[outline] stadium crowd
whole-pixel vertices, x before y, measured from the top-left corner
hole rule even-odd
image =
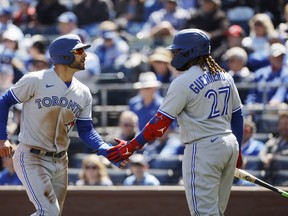
[[[17,82],[24,74],[52,67],[48,52],[48,45],[56,36],[72,33],[79,35],[83,43],[87,43],[93,45],[87,50],[86,69],[75,76],[90,88],[94,98],[94,107],[106,105],[125,107],[116,116],[116,121],[108,121],[106,125],[102,125],[95,112],[94,121],[96,128],[114,128],[105,138],[113,143],[112,137],[116,134],[121,138],[129,139],[142,129],[161,104],[167,87],[179,74],[170,64],[173,55],[165,48],[176,31],[186,28],[199,28],[206,32],[211,39],[211,54],[224,69],[233,76],[238,88],[245,112],[245,124],[242,150],[245,162],[243,168],[270,183],[284,186],[288,185],[288,141],[288,111],[287,107],[288,99],[288,0],[283,0],[120,0],[1,0],[0,5],[0,94],[6,91],[12,84]],[[138,185],[181,184],[181,158],[184,147],[178,134],[177,121],[162,138],[157,139],[137,155],[126,170],[117,170],[103,158],[91,157],[91,154],[78,139],[71,139],[71,144],[75,149],[71,154],[70,166],[73,172],[69,176],[69,183],[77,185]],[[9,137],[16,146],[20,122],[21,104],[11,108],[8,127]],[[9,163],[7,158],[3,158],[0,169],[0,184],[19,184]],[[111,86],[113,84],[131,84],[130,88],[108,92],[105,105],[101,95],[101,85]],[[246,182],[235,180],[235,185],[247,185]]]

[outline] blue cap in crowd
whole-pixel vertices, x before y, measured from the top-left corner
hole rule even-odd
[[[67,23],[71,23],[69,22],[76,23],[78,22],[78,19],[76,15],[72,12],[65,12],[63,13],[59,16],[57,20],[59,21],[57,22]]]
[[[6,7],[0,6],[0,16],[10,16],[12,13],[11,9]]]

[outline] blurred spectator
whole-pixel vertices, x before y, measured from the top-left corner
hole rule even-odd
[[[9,112],[8,125],[7,130],[9,139],[12,141],[18,142],[17,137],[13,137],[14,135],[18,136],[18,130],[20,126],[20,121],[21,117],[20,116],[22,107],[21,103],[10,108]],[[2,63],[0,65],[0,96],[13,85],[14,74],[12,65],[8,64]]]
[[[24,34],[35,34],[35,30],[36,14],[36,9],[33,3],[34,3],[34,0],[16,0],[17,5],[17,9],[13,14],[13,23],[19,27],[20,27]]]
[[[7,7],[8,9],[11,5],[10,0],[1,0],[0,2],[0,6]]]
[[[116,15],[116,19],[117,19],[121,18],[125,20],[124,22],[143,22],[144,20],[144,0],[119,0],[115,9]]]
[[[111,18],[112,18],[110,14],[113,10],[113,2],[109,0],[81,0],[79,3],[75,4],[73,8],[73,12],[75,13],[78,18],[79,22],[79,26],[82,27],[86,26],[86,25],[99,23],[110,19]]]
[[[113,185],[112,181],[111,180],[108,175],[107,170],[104,164],[101,160],[100,157],[95,154],[91,154],[84,158],[82,164],[82,169],[79,175],[79,179],[76,183],[77,186],[89,185],[90,186],[94,185],[109,186]]]
[[[172,55],[171,51],[163,47],[157,47],[154,51],[149,57],[148,60],[152,70],[156,75],[158,80],[163,83],[171,83],[172,79],[173,79],[171,71],[171,67],[170,63],[172,59]]]
[[[288,39],[288,2],[286,2],[284,6],[282,16],[283,14],[283,19],[281,23],[277,26],[276,30],[278,35],[279,35],[279,39],[280,37],[285,43]]]
[[[117,22],[121,29],[123,29],[129,33],[133,35],[136,35],[142,28],[145,20],[144,18],[145,6],[144,8],[145,1],[143,0],[119,0],[117,4],[117,7],[115,7],[116,19],[115,21]]]
[[[139,131],[138,124],[138,116],[133,112],[128,110],[122,112],[119,118],[119,130],[117,130],[116,134],[113,134],[113,138],[115,137],[124,140],[132,140]],[[108,143],[117,144],[115,141],[116,140],[112,140]]]
[[[139,119],[139,128],[141,131],[144,127],[151,119],[157,111],[161,104],[163,99],[158,93],[158,89],[162,84],[161,82],[157,80],[155,73],[151,72],[142,72],[139,77],[139,81],[133,84],[134,89],[138,89],[139,90],[139,94],[129,99],[128,103],[129,107],[129,109],[137,115]]]
[[[284,63],[285,53],[286,55],[286,50],[285,46],[279,43],[275,43],[270,46],[269,60],[270,64],[266,66],[259,69],[254,73],[255,77],[252,83],[257,85],[256,87],[251,89],[246,99],[246,104],[264,103],[264,104],[268,103],[271,105],[277,105],[285,101],[286,97],[287,89],[288,88],[284,85],[288,83],[288,68]],[[271,87],[267,86],[267,84],[275,85]]]
[[[76,15],[72,12],[68,11],[63,13],[57,18],[58,24],[58,29],[61,35],[68,34],[77,34],[80,38],[83,43],[87,43],[90,44],[91,42],[90,37],[87,32],[87,31],[83,29],[78,27],[78,19]]]
[[[103,21],[100,25],[101,36],[93,41],[91,50],[99,57],[101,68],[101,73],[109,73],[118,72],[120,67],[124,64],[128,57],[129,51],[129,47],[126,41],[121,38],[118,33],[116,24],[111,21]]]
[[[242,84],[242,86],[246,87],[249,82],[250,84],[253,79],[253,75],[250,71],[246,66],[247,62],[247,54],[245,50],[240,47],[233,47],[229,49],[228,49],[224,55],[223,54],[223,59],[228,62],[227,63],[228,69],[228,73],[232,76],[236,84]],[[242,88],[238,89],[240,98],[241,98],[242,103],[244,103],[246,99],[249,89],[240,89]]]
[[[22,32],[20,30],[20,32],[16,29],[12,28],[8,28],[2,35],[2,42],[0,45],[0,60],[1,64],[10,64],[13,68],[14,74],[14,78],[13,83],[17,82],[23,75],[26,71],[25,70],[25,65],[24,63],[27,59],[26,51],[22,52],[24,50],[20,50],[19,47],[21,40],[23,40],[24,36]]]
[[[251,116],[249,116],[245,118],[244,123],[244,130],[242,144],[241,146],[242,154],[244,157],[244,162],[243,167],[246,169],[251,169],[251,167],[249,167],[245,166],[245,156],[250,155],[254,156],[258,156],[260,152],[264,147],[264,143],[261,141],[255,139],[254,136],[257,131],[255,130],[257,129],[255,124],[253,121]]]
[[[130,167],[132,174],[132,175],[127,177],[123,182],[123,185],[128,186],[135,185],[154,186],[159,186],[160,184],[159,180],[154,176],[148,173],[148,164],[145,160],[144,156],[141,154],[134,154],[129,158],[130,160]]]
[[[265,13],[269,15],[270,16],[274,26],[278,26],[280,22],[281,18],[281,11],[283,10],[284,4],[288,0],[273,0],[275,1],[267,0],[253,0],[255,1],[250,1],[254,3],[254,8],[257,13]]]
[[[144,53],[146,52],[136,51],[132,51],[131,49],[131,52],[128,57],[128,58],[122,66],[119,71],[123,71],[123,72],[125,75],[125,82],[133,83],[138,81],[139,75],[142,71],[147,71],[151,70],[150,66],[148,62],[148,54]]]
[[[229,27],[225,34],[226,38],[224,41],[222,41],[221,45],[212,52],[212,55],[219,63],[224,69],[227,69],[227,66],[225,60],[223,63],[223,59],[222,57],[227,50],[228,49],[235,47],[240,47],[244,49],[247,53],[248,55],[251,51],[251,49],[247,49],[249,48],[243,46],[242,43],[243,38],[246,36],[244,29],[241,26],[237,25],[233,25]]]
[[[143,154],[148,163],[156,157],[165,157],[169,158],[170,156],[177,155],[183,155],[185,146],[181,140],[178,133],[171,127],[163,134],[163,136],[162,137],[158,137],[154,142],[148,143],[143,151]]]
[[[30,67],[31,65],[36,64],[36,68],[33,69],[33,72],[37,67],[42,68],[42,66],[45,68],[49,68],[51,63],[50,61],[50,57],[47,52],[48,43],[48,39],[46,39],[43,35],[37,34],[36,34],[32,36],[33,37],[27,35],[22,42],[22,47],[23,51],[25,50],[27,57],[26,56],[25,67],[27,72],[32,71]]]
[[[0,95],[1,95],[8,89],[13,85],[14,74],[12,65],[3,63],[1,63],[0,66]]]
[[[29,56],[33,58],[38,56],[39,55],[46,55],[47,47],[48,47],[48,43],[49,41],[44,36],[39,34],[36,34],[31,37],[32,38],[25,39],[28,41],[26,47],[27,45],[27,51],[29,55]]]
[[[27,70],[30,72],[38,71],[46,69],[49,69],[51,65],[50,65],[49,61],[45,56],[40,54],[41,55],[34,56],[36,57],[31,58],[27,66]]]
[[[150,15],[155,11],[157,11],[163,8],[163,1],[161,0],[144,0],[144,20],[147,21]]]
[[[198,0],[178,0],[179,6],[186,9],[195,9],[199,8],[199,4]]]
[[[189,14],[188,10],[182,8],[177,5],[177,0],[164,0],[164,8],[161,9],[152,13],[151,14],[146,22],[143,27],[142,31],[137,34],[137,37],[141,39],[142,38],[148,38],[150,37],[160,39],[164,36],[170,36],[170,37],[174,35],[174,32],[180,30],[184,28],[189,18]]]
[[[266,14],[262,13],[260,13],[255,15],[249,20],[250,33],[248,36],[243,39],[242,43],[244,47],[247,47],[254,51],[250,54],[249,55],[248,62],[248,66],[251,71],[254,71],[269,64],[268,55],[269,57],[269,52],[270,40],[275,37],[276,32],[273,25],[271,18]]]
[[[22,185],[22,184],[16,173],[14,169],[13,162],[12,158],[6,157],[2,157],[2,165],[4,169],[1,171],[0,172],[0,185]],[[15,151],[17,146],[14,144],[12,146],[13,148],[12,153],[13,155]]]
[[[229,22],[224,11],[221,10],[221,1],[219,0],[199,0],[200,6],[201,7],[197,10],[193,10],[191,13],[191,17],[188,21],[186,27],[187,28],[197,28],[202,30],[206,32],[209,36],[211,40],[211,50],[212,52],[221,45],[222,42],[225,38],[225,34],[228,28],[229,24]]]
[[[279,180],[280,176],[277,176],[277,170],[278,172],[281,168],[281,163],[277,163],[277,156],[288,156],[288,111],[279,113],[278,128],[278,133],[277,137],[273,137],[268,140],[265,144],[265,146],[260,152],[260,157],[264,167],[266,174],[265,178],[268,183],[274,184],[277,182],[283,181],[287,181],[287,179],[280,179]]]
[[[55,34],[57,33],[57,29],[56,24],[57,24],[57,20],[58,16],[67,10],[66,6],[61,4],[58,0],[39,0],[38,2],[37,0],[36,11],[36,27],[38,32],[36,33],[45,34]]]
[[[255,13],[255,6],[254,1],[248,0],[226,0],[222,1],[222,9],[226,12],[230,25],[238,25],[242,27],[246,33],[250,32],[249,31],[249,27],[248,23]]]
[[[4,32],[9,29],[10,30],[14,30],[14,31],[16,35],[15,36],[18,34],[20,35],[23,34],[22,31],[17,25],[13,24],[12,19],[12,12],[11,8],[3,7],[1,4],[0,7],[0,39],[3,32]]]
[[[259,161],[253,160],[248,162],[249,158],[245,156],[254,156],[258,158],[260,152],[264,147],[264,143],[258,140],[257,140],[253,137],[256,132],[256,126],[254,122],[253,121],[251,116],[249,116],[245,118],[244,123],[244,127],[243,138],[241,148],[243,158],[243,162],[242,169],[249,170],[262,170],[262,163]],[[255,184],[249,182],[241,179],[235,178],[233,185],[244,186],[255,186]]]

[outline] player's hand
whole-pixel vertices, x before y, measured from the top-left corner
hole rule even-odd
[[[128,159],[134,152],[142,148],[142,146],[134,139],[130,142],[116,138],[115,137],[115,141],[119,142],[117,143],[119,144],[115,146],[108,150],[107,151],[108,155],[107,156],[108,160],[115,162]]]
[[[11,144],[9,140],[0,140],[0,157],[12,157],[12,151],[13,149]]]
[[[243,165],[243,161],[242,154],[241,150],[239,150],[238,157],[237,161],[236,168],[241,169]]]
[[[97,155],[101,155],[107,158],[107,154],[108,156],[107,150],[111,148],[113,146],[110,144],[105,143],[103,144],[102,144],[96,152]],[[120,168],[121,168],[127,165],[128,163],[128,161],[126,160],[120,160],[116,162],[112,161],[110,161],[112,164]]]

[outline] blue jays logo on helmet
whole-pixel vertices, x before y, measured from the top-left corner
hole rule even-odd
[[[92,45],[84,44],[82,43],[79,36],[75,34],[67,34],[69,35],[64,35],[57,38],[52,42],[49,48],[49,53],[53,64],[63,64],[68,65],[72,64],[75,59],[74,55],[71,51],[78,49],[83,48],[85,49],[90,47]]]
[[[180,52],[175,56],[173,58],[171,62],[171,65],[177,69],[179,69],[183,67],[187,62],[200,56],[210,54],[211,47],[210,46],[210,40],[206,33],[199,29],[191,28],[189,29],[185,29],[180,31],[176,33],[173,39],[173,41],[171,45],[167,47],[167,49],[174,50],[179,50]]]

